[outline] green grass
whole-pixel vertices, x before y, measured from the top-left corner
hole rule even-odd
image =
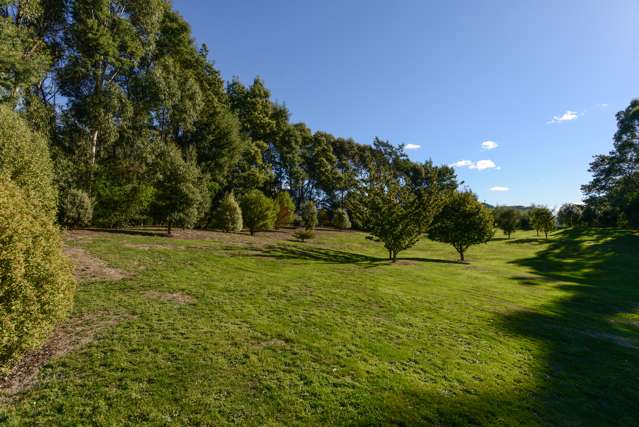
[[[253,425],[480,425],[636,425],[639,419],[639,236],[623,230],[562,231],[547,242],[530,233],[517,232],[510,241],[500,238],[468,251],[469,264],[457,264],[453,248],[425,240],[392,265],[384,260],[384,249],[358,233],[320,232],[316,240],[302,244],[256,237],[257,245],[231,244],[220,234],[211,234],[211,240],[185,240],[118,234],[96,234],[92,240],[74,242],[114,266],[137,274],[118,282],[87,283],[78,288],[74,317],[106,312],[123,318],[117,325],[101,330],[90,344],[53,361],[40,371],[37,385],[0,406],[0,422],[9,425],[219,425],[230,424]],[[198,302],[182,305],[150,298],[147,291],[185,293]],[[172,246],[136,248],[132,244]]]

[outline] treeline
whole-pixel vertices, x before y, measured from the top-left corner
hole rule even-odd
[[[639,100],[633,100],[625,110],[618,112],[616,117],[618,129],[613,138],[613,148],[609,153],[595,156],[590,166],[589,172],[594,176],[591,182],[581,187],[586,197],[584,206],[579,219],[583,224],[591,226],[606,226],[639,227]]]
[[[3,44],[12,51],[1,77],[1,99],[22,111],[34,128],[48,137],[60,194],[59,217],[61,224],[117,227],[150,223],[183,226],[216,227],[219,219],[215,215],[224,196],[232,192],[239,199],[254,189],[272,198],[284,191],[291,195],[298,211],[306,200],[314,200],[323,215],[331,218],[338,209],[348,209],[362,182],[371,176],[373,168],[390,170],[394,176],[416,181],[437,169],[438,180],[449,188],[457,188],[453,169],[411,162],[401,148],[377,139],[369,146],[319,131],[314,133],[303,123],[291,123],[288,108],[273,101],[267,87],[258,77],[248,86],[235,78],[227,85],[209,59],[206,46],[196,46],[188,24],[166,1],[44,0],[39,1],[10,1],[0,8],[3,19]],[[353,215],[356,228],[358,215]]]

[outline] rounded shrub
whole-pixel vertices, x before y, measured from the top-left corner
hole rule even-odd
[[[70,189],[62,198],[60,204],[60,223],[65,226],[70,227],[85,227],[91,224],[93,213],[93,208],[91,200],[87,193],[78,189]]]
[[[13,362],[27,350],[35,347],[42,343],[52,331],[56,323],[63,319],[71,310],[75,285],[70,264],[62,254],[62,242],[58,231],[50,217],[51,213],[33,208],[29,192],[25,192],[4,174],[0,174],[0,372],[6,372]]]
[[[57,211],[57,192],[53,184],[53,165],[49,156],[47,141],[40,135],[32,130],[24,119],[17,113],[5,105],[0,105],[0,172],[13,181],[23,192],[26,198],[33,207],[49,218],[53,220]]]
[[[250,190],[242,199],[241,206],[244,220],[244,224],[249,230],[252,236],[258,231],[272,230],[274,224],[276,215],[275,209],[273,201],[258,190]]]
[[[317,226],[318,222],[318,212],[314,202],[310,200],[303,205],[302,212],[302,222],[306,230],[313,230]]]
[[[346,210],[339,208],[334,213],[332,224],[335,228],[342,229],[350,229],[352,226],[348,214]]]
[[[275,223],[275,227],[278,228],[284,227],[289,225],[293,222],[295,215],[295,205],[289,193],[284,191],[277,193],[275,200],[275,208],[277,213]]]
[[[226,232],[238,232],[242,230],[243,226],[243,221],[242,212],[232,192],[225,195],[217,210],[216,216],[219,227]]]

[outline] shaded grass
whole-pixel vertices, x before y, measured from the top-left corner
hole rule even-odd
[[[287,234],[258,237],[254,242],[214,233],[195,234],[200,240],[171,239],[171,248],[162,247],[165,237],[95,233],[92,239],[73,241],[114,266],[137,274],[118,282],[84,284],[77,293],[76,316],[115,309],[130,314],[130,319],[99,333],[89,346],[51,362],[40,374],[40,383],[13,402],[0,407],[0,421],[10,425],[39,424],[155,425],[286,424],[411,425],[634,424],[639,400],[639,331],[637,266],[638,237],[621,229],[561,232],[548,241],[536,239],[533,232],[470,249],[468,265],[457,263],[453,248],[426,240],[402,255],[397,265],[386,262],[384,248],[364,239],[364,234],[321,231],[314,241],[301,244],[286,241]],[[177,304],[168,299],[148,298],[149,292],[179,294],[192,298],[193,304]]]

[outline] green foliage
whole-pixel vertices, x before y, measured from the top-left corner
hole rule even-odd
[[[331,220],[330,215],[327,209],[323,208],[319,208],[318,211],[317,215],[318,219],[317,225],[320,226],[330,226],[331,224]]]
[[[60,201],[59,222],[63,225],[69,227],[85,227],[91,224],[93,213],[92,201],[86,192],[76,189],[71,189],[64,194]]]
[[[546,239],[548,238],[548,234],[555,229],[555,219],[553,213],[548,208],[544,207],[535,207],[530,211],[531,221],[538,235],[542,231],[545,235]]]
[[[75,285],[71,272],[71,266],[62,253],[62,243],[57,229],[51,219],[51,213],[35,208],[29,192],[24,192],[8,178],[7,173],[1,173],[0,178],[0,373],[6,373],[7,368],[25,351],[35,347],[44,341],[57,323],[65,317],[71,310]]]
[[[256,232],[270,230],[273,228],[276,217],[274,202],[258,190],[251,190],[241,198],[241,205],[244,223],[249,230],[251,235],[255,235]]]
[[[225,195],[217,210],[216,217],[220,228],[226,232],[238,232],[242,230],[243,226],[243,221],[242,212],[232,192]]]
[[[304,242],[311,239],[315,237],[315,232],[312,230],[303,229],[305,230],[297,230],[292,236],[301,242]]]
[[[54,188],[53,181],[53,166],[50,159],[46,140],[41,136],[33,131],[22,117],[7,106],[0,105],[0,174],[4,174],[20,187],[29,203],[44,215],[54,219],[57,208],[57,192]]]
[[[486,243],[494,236],[494,220],[490,210],[477,200],[476,196],[470,192],[456,192],[448,198],[439,214],[434,219],[428,234],[431,239],[442,242],[451,244],[458,253],[462,262],[464,261],[464,254],[471,245]]]
[[[572,227],[580,225],[582,213],[583,213],[583,206],[574,204],[563,204],[557,214],[557,221],[560,226],[567,227]]]
[[[275,224],[275,228],[285,227],[291,224],[294,219],[295,213],[295,205],[289,193],[285,191],[282,191],[277,194],[275,198],[275,207],[277,214]]]
[[[317,209],[315,203],[311,200],[307,200],[304,204],[302,208],[302,222],[306,230],[313,230],[318,224],[318,214]]]
[[[175,145],[168,143],[159,152],[155,168],[156,173],[155,196],[151,208],[152,213],[155,218],[167,225],[167,231],[170,235],[173,224],[188,228],[193,227],[204,215],[208,210],[208,204],[210,200],[206,183],[206,178],[201,172],[194,161],[185,161],[180,150]]]
[[[347,211],[344,209],[340,208],[335,210],[333,217],[332,225],[336,228],[341,229],[350,229],[352,226]]]
[[[494,210],[495,222],[498,227],[502,229],[505,235],[510,239],[511,235],[517,228],[521,220],[521,215],[519,211],[511,207],[499,207]]]
[[[587,198],[586,203],[588,208],[587,221],[594,225],[607,226],[614,225],[639,227],[639,214],[637,208],[639,197],[639,129],[639,99],[634,99],[626,109],[617,113],[617,131],[613,138],[613,148],[608,154],[596,155],[590,165],[589,171],[592,175],[592,180],[586,185],[581,187]]]
[[[374,173],[364,196],[362,205],[356,208],[367,218],[363,221],[371,239],[383,242],[390,260],[396,261],[398,253],[414,246],[428,229],[434,217],[440,211],[443,201],[443,194],[438,184],[437,177],[437,170],[428,171],[430,185],[425,185],[418,188],[407,185],[401,180],[393,176],[387,169]]]

